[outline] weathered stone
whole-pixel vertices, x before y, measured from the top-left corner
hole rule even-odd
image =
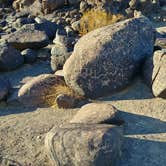
[[[75,105],[75,99],[71,96],[65,94],[61,94],[57,96],[55,100],[55,102],[58,108],[73,108]]]
[[[81,95],[84,95],[91,98],[94,98],[118,91],[126,87],[130,83],[132,79],[135,74],[137,67],[143,59],[153,53],[154,39],[154,31],[150,22],[146,17],[141,17],[139,18],[134,18],[119,22],[113,25],[107,26],[93,31],[84,36],[76,43],[73,54],[68,59],[65,64],[63,69],[66,83],[70,87],[76,92]]]
[[[10,35],[7,40],[9,44],[10,44],[17,49],[22,50],[29,48],[34,49],[36,49],[44,47],[48,45],[49,41],[48,37],[45,32],[37,30],[36,30],[33,28],[29,27],[29,28],[25,26],[26,27],[22,26],[24,27]]]
[[[38,76],[34,78],[29,81],[24,85],[21,88],[18,93],[18,99],[23,105],[28,106],[42,106],[48,104],[47,101],[50,100],[46,97],[49,97],[50,94],[53,94],[51,92],[53,88],[62,83],[62,79],[60,77],[50,74],[45,74]]]
[[[37,54],[36,51],[35,51],[31,49],[28,49],[24,50],[20,53],[23,55],[25,63],[31,63],[35,62],[37,58]]]
[[[13,4],[13,8],[18,12],[18,11],[23,12],[32,13],[30,14],[34,15],[42,14],[42,4],[40,0],[15,0]]]
[[[161,51],[156,51],[153,56],[147,59],[144,65],[143,71],[144,75],[144,78],[146,82],[152,89],[154,96],[159,97],[166,98],[166,80],[165,82],[166,74],[166,50],[159,50]]]
[[[46,14],[50,13],[56,9],[63,7],[65,3],[65,0],[43,0],[42,3],[43,10],[45,14]]]
[[[57,71],[55,70],[62,68],[64,64],[71,54],[71,52],[68,52],[67,48],[64,46],[60,45],[56,45],[52,48],[51,53],[51,67],[53,71]]]
[[[45,139],[45,143],[46,151],[52,161],[53,165],[58,165],[83,166],[112,166],[116,164],[120,157],[121,151],[121,143],[122,131],[120,127],[110,125],[96,124],[69,124],[58,128],[53,128],[47,135]]]
[[[24,63],[24,59],[20,53],[19,51],[12,47],[6,44],[1,44],[0,47],[0,71],[7,71],[15,69],[20,66]]]
[[[84,105],[77,113],[70,122],[71,123],[86,123],[90,124],[90,123],[94,124],[101,123],[110,123],[112,124],[117,122],[118,124],[118,117],[116,117],[118,110],[110,104],[104,103],[89,103],[91,104]],[[120,122],[120,119],[119,120]]]

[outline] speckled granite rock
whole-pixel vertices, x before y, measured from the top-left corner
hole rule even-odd
[[[110,166],[114,166],[117,161],[119,160],[120,156],[122,130],[121,127],[114,126],[110,125],[94,124],[70,124],[57,128],[53,128],[47,135],[45,140],[45,144],[46,150],[53,164],[61,166],[67,165],[74,166]]]
[[[118,91],[127,86],[131,82],[132,78],[135,73],[137,67],[143,59],[153,53],[154,37],[154,31],[152,27],[151,22],[145,17],[139,17],[126,20],[113,25],[107,26],[93,31],[84,36],[79,40],[75,46],[73,54],[70,57],[66,62],[63,69],[66,83],[74,90],[78,93],[86,96],[91,98],[95,98],[101,96],[105,94],[112,93]]]

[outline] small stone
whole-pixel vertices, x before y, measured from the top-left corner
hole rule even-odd
[[[110,104],[106,103],[89,103],[91,104],[87,104],[82,107],[81,108],[73,118],[70,122],[71,123],[84,123],[91,124],[104,123],[115,124],[119,124],[123,121],[118,117],[117,118],[118,112],[118,111],[115,107]]]
[[[24,58],[25,63],[31,63],[35,62],[37,58],[37,54],[36,51],[35,51],[31,49],[25,49],[27,50],[23,50],[21,53],[24,57]]]
[[[72,97],[68,95],[64,94],[61,94],[57,96],[55,102],[59,109],[60,108],[73,108],[75,104],[75,99]]]

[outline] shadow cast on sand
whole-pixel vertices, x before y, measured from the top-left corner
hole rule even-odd
[[[119,117],[123,119],[124,119],[125,123],[124,124],[124,136],[122,148],[122,154],[121,159],[117,165],[118,166],[165,166],[166,164],[166,133],[166,122],[161,120],[145,116],[129,113],[119,111]]]

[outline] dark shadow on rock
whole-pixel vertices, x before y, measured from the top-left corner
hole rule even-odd
[[[128,86],[128,88],[127,88],[122,91],[118,93],[113,93],[115,94],[107,96],[99,98],[97,99],[100,101],[109,101],[126,100],[141,100],[154,98],[154,97],[150,88],[145,84],[143,80],[140,79],[142,78],[137,78],[133,81],[132,85]]]

